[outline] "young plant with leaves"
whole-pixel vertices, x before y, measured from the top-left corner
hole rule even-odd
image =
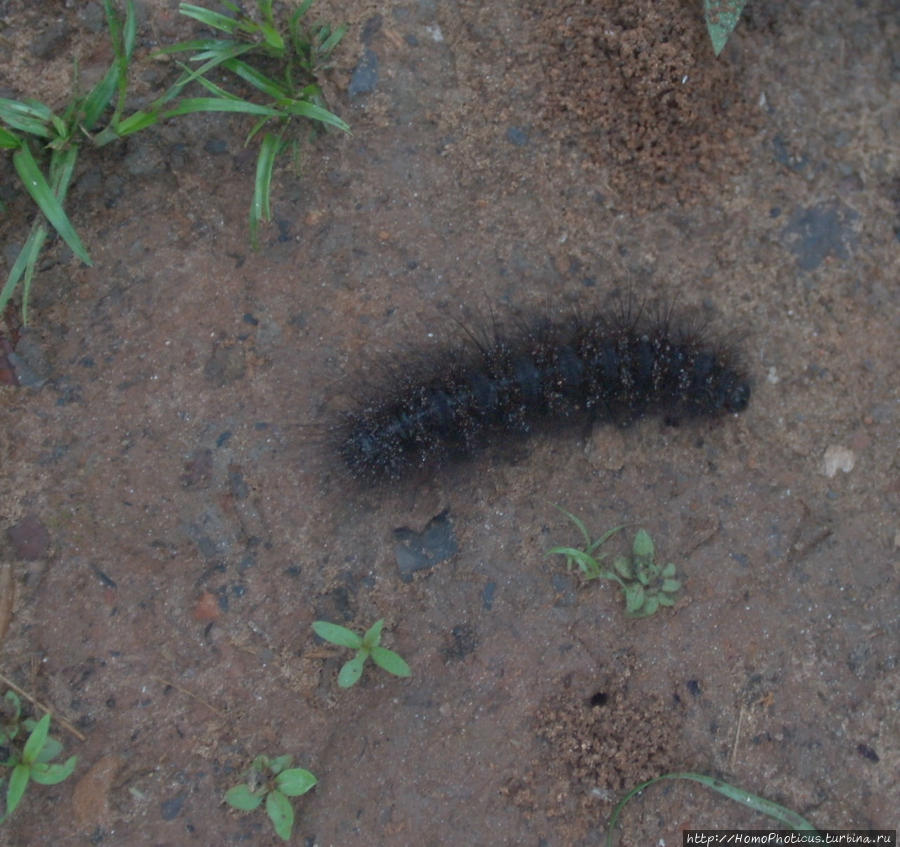
[[[336,645],[356,650],[356,655],[342,666],[338,679],[339,687],[346,688],[353,686],[361,677],[366,662],[370,657],[376,665],[398,677],[411,677],[411,671],[407,663],[395,652],[380,646],[381,635],[384,621],[380,618],[362,636],[342,626],[324,621],[313,622],[313,630],[321,638]]]
[[[278,836],[286,841],[290,839],[295,821],[294,811],[289,798],[303,795],[318,783],[316,777],[308,770],[290,767],[293,757],[289,755],[280,756],[272,759],[262,755],[254,759],[248,772],[246,781],[226,791],[225,800],[231,807],[243,811],[253,811],[265,801],[266,811]]]
[[[261,133],[253,196],[249,217],[252,244],[257,247],[259,222],[271,220],[270,192],[275,159],[290,146],[297,162],[300,140],[292,130],[298,120],[310,122],[311,127],[330,127],[349,132],[349,126],[325,107],[323,92],[317,76],[327,68],[331,54],[346,32],[346,26],[331,27],[325,23],[307,30],[302,21],[313,1],[304,0],[281,26],[274,18],[272,0],[258,0],[259,18],[255,19],[246,14],[238,4],[223,0],[221,4],[230,14],[223,14],[202,6],[181,2],[179,12],[226,36],[186,41],[164,49],[165,54],[192,52],[188,62],[200,66],[193,72],[183,65],[186,72],[212,96],[188,99],[179,105],[184,110],[214,110],[244,112],[258,117],[245,142]],[[262,99],[259,104],[213,82],[208,76],[216,69],[226,70],[233,80],[254,91]]]
[[[676,566],[672,563],[658,565],[655,561],[655,547],[649,534],[643,529],[637,530],[632,547],[632,556],[616,555],[609,566],[602,563],[612,554],[608,551],[598,552],[599,548],[624,527],[618,526],[609,530],[593,541],[583,522],[575,516],[561,508],[556,507],[577,526],[585,542],[584,549],[561,546],[547,551],[547,555],[562,555],[566,557],[566,564],[569,571],[576,567],[586,582],[599,579],[607,579],[618,583],[625,596],[627,615],[636,618],[652,616],[662,606],[674,606],[674,596],[682,585],[676,577]]]
[[[21,718],[21,703],[17,694],[9,690],[4,697],[3,707],[9,713],[0,727],[0,748],[7,749],[7,759],[0,762],[0,767],[11,769],[5,797],[6,808],[0,819],[0,823],[6,820],[18,807],[30,782],[46,785],[55,785],[69,777],[74,770],[77,760],[77,756],[72,756],[62,764],[51,762],[62,750],[62,743],[49,735],[51,717],[48,712],[38,721]],[[23,728],[30,734],[20,748],[20,735]]]

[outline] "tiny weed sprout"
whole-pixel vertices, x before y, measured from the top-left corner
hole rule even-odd
[[[11,769],[5,797],[6,809],[0,816],[0,823],[6,820],[19,805],[30,781],[44,785],[55,785],[69,777],[75,768],[77,757],[73,755],[63,764],[50,762],[62,751],[62,743],[49,736],[51,717],[48,712],[38,721],[21,718],[21,703],[17,694],[8,690],[2,701],[3,715],[0,727],[0,746],[6,755],[6,759],[0,762],[0,767]],[[20,741],[22,728],[30,734],[22,745]]]
[[[380,645],[381,634],[384,621],[380,618],[362,636],[342,626],[324,621],[317,621],[312,624],[314,632],[322,639],[336,645],[356,650],[356,655],[344,664],[338,676],[338,683],[341,688],[348,688],[354,685],[361,677],[366,660],[370,657],[376,665],[398,677],[408,677],[412,674],[409,666],[398,654]]]
[[[627,613],[630,617],[639,618],[651,616],[662,606],[672,606],[682,583],[676,578],[676,567],[672,562],[661,566],[655,562],[655,547],[649,534],[643,529],[638,530],[633,541],[631,557],[617,555],[607,564],[611,552],[598,549],[624,527],[618,526],[606,531],[599,538],[592,540],[583,522],[572,514],[557,506],[558,510],[573,522],[579,530],[585,542],[584,548],[559,546],[548,550],[546,555],[561,555],[566,557],[566,566],[569,571],[577,568],[585,582],[600,579],[607,579],[618,583],[624,593]]]
[[[701,784],[753,810],[768,816],[794,831],[809,831],[821,838],[814,826],[798,814],[774,802],[750,793],[723,781],[703,774],[685,772],[662,774],[636,786],[627,793],[614,809],[607,827],[607,847],[614,847],[614,831],[620,815],[625,806],[632,797],[658,782],[665,780],[686,780]],[[809,843],[824,843],[823,841],[810,839]]]
[[[310,771],[300,768],[290,768],[293,756],[287,755],[272,758],[262,755],[253,760],[245,782],[233,787],[226,792],[225,799],[230,806],[241,811],[253,811],[265,801],[266,811],[278,836],[286,841],[290,839],[295,819],[294,811],[289,798],[303,795],[317,784],[317,779]]]

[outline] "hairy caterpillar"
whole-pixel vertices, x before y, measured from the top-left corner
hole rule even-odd
[[[586,422],[604,421],[627,424],[646,414],[660,414],[669,422],[741,412],[747,407],[752,388],[730,352],[719,348],[694,329],[678,329],[670,313],[650,317],[644,309],[625,308],[611,318],[596,314],[559,322],[535,321],[508,334],[496,326],[489,337],[444,354],[426,366],[393,367],[395,375],[386,389],[346,414],[338,430],[337,449],[352,475],[365,481],[398,478],[412,471],[472,453],[495,438],[524,435],[536,429]]]

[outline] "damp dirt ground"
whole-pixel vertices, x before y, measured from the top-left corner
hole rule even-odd
[[[896,828],[900,803],[900,475],[898,440],[900,168],[898,164],[898,9],[895,2],[752,2],[720,59],[708,49],[695,3],[317,2],[313,16],[351,24],[323,86],[353,135],[326,134],[304,145],[299,173],[280,167],[260,251],[250,250],[246,223],[254,166],[244,121],[219,115],[175,120],[81,158],[68,207],[94,262],[86,268],[57,242],[44,252],[34,283],[29,327],[10,309],[3,318],[0,402],[0,672],[71,725],[55,731],[79,766],[66,783],[32,787],[0,836],[9,845],[223,845],[279,843],[263,813],[231,812],[222,799],[257,754],[291,754],[320,781],[296,802],[294,843],[312,845],[591,845],[604,843],[608,813],[629,786],[665,770],[699,770],[781,803],[823,828]],[[351,482],[329,446],[329,428],[370,382],[459,340],[460,328],[509,316],[599,310],[621,290],[698,311],[740,355],[754,382],[745,414],[676,428],[655,419],[515,443],[405,482],[366,489]],[[109,62],[100,4],[5,0],[0,31],[0,95],[65,103],[75,55],[85,80]],[[580,516],[591,530],[645,527],[684,581],[677,604],[645,620],[630,620],[612,583],[581,585],[547,549],[580,540],[555,503]],[[683,828],[769,827],[769,819],[696,786],[669,782],[646,791],[624,810],[619,844],[679,846]],[[344,651],[316,641],[310,625],[319,618],[359,629],[384,618],[384,643],[410,662],[408,681],[369,668],[353,690],[336,686]],[[151,52],[199,32],[170,2],[141,2],[134,104],[162,89],[178,72]],[[4,157],[0,235],[4,277],[26,236],[32,211]]]

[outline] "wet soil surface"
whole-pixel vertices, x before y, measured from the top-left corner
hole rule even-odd
[[[300,173],[279,168],[262,249],[250,250],[246,222],[255,158],[243,145],[249,125],[224,116],[179,119],[83,157],[70,196],[71,215],[95,263],[84,268],[57,242],[43,254],[26,329],[6,314],[0,363],[1,672],[80,732],[56,731],[80,764],[66,783],[32,787],[3,834],[8,844],[277,844],[265,814],[231,812],[222,801],[256,755],[291,753],[320,783],[298,800],[294,843],[329,845],[583,845],[603,843],[608,813],[627,787],[664,770],[701,770],[787,805],[822,827],[895,827],[900,806],[900,546],[898,438],[898,9],[894,2],[754,2],[720,60],[711,56],[694,3],[317,2],[314,16],[352,25],[325,83],[331,106],[352,125],[353,136],[325,135],[304,146]],[[368,488],[351,480],[332,449],[331,429],[362,390],[459,342],[463,326],[600,309],[619,291],[683,304],[740,354],[754,385],[743,415],[673,427],[655,419],[521,440],[405,481]],[[0,95],[66,102],[74,55],[88,81],[109,62],[100,4],[2,2]],[[581,585],[547,549],[580,540],[555,503],[580,516],[596,534],[619,524],[645,527],[685,582],[675,607],[632,621],[612,583]],[[620,844],[676,844],[684,827],[766,827],[771,821],[698,787],[669,782],[645,792],[624,811]],[[336,686],[345,651],[316,640],[309,625],[318,618],[361,629],[384,617],[384,643],[409,661],[413,677],[400,681],[370,666],[353,690]],[[170,2],[142,2],[134,96],[151,98],[178,72],[151,51],[199,31]],[[25,238],[31,212],[7,158],[2,165],[4,275]]]

